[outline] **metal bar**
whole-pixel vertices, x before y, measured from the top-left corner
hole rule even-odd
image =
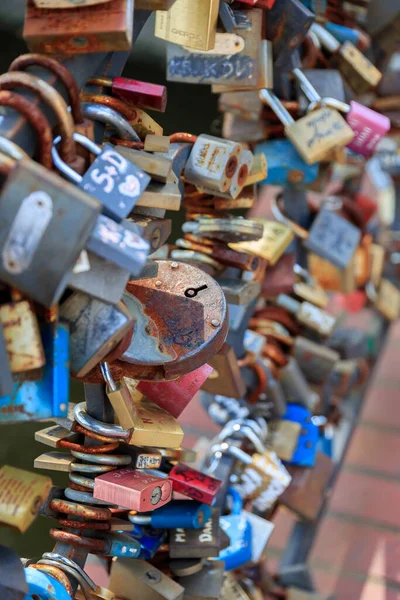
[[[69,69],[75,78],[79,87],[82,88],[88,79],[93,76],[115,76],[121,73],[129,55],[127,52],[117,52],[113,53],[97,53],[78,55],[60,60]],[[9,138],[19,145],[23,150],[31,156],[35,155],[36,145],[35,134],[27,121],[14,110],[3,106],[0,122],[0,135]],[[28,71],[42,78],[56,89],[68,103],[68,94],[62,83],[54,75],[43,68],[35,67],[29,67]],[[35,94],[21,89],[17,92],[34,102],[46,116],[52,126],[56,125],[55,117],[50,108],[41,102]],[[135,42],[152,11],[136,10],[134,15],[133,44]]]

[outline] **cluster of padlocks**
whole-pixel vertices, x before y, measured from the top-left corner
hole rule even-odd
[[[59,521],[49,532],[56,546],[37,560],[19,557],[2,546],[0,596],[9,600],[259,600],[263,597],[302,600],[321,597],[276,580],[265,566],[275,507],[282,504],[310,523],[318,517],[333,471],[330,442],[348,393],[365,381],[369,366],[368,341],[364,332],[342,328],[328,308],[333,292],[358,293],[388,321],[399,317],[400,292],[383,274],[387,249],[378,242],[394,221],[394,179],[400,167],[396,137],[391,135],[390,95],[396,85],[389,68],[384,76],[363,52],[375,59],[367,33],[367,2],[274,0],[187,0],[28,0],[23,35],[31,54],[20,55],[0,77],[0,170],[3,183],[0,196],[1,364],[0,422],[53,421],[34,436],[49,449],[34,459],[34,469],[66,472],[65,488],[53,486],[50,477],[4,465],[0,470],[0,522],[25,533],[38,513]],[[155,35],[167,43],[167,80],[210,85],[219,96],[221,135],[163,132],[156,115],[167,108],[166,86],[107,75],[112,54],[82,83],[78,62],[102,52],[116,53],[130,49],[136,24],[156,9]],[[222,428],[200,457],[185,447],[179,417],[198,393],[206,412]],[[396,48],[397,20],[382,24],[370,6],[374,42],[387,59]],[[101,556],[108,587],[100,587],[85,570],[89,554]],[[173,211],[186,211],[180,239],[170,240]],[[83,382],[84,398],[70,403],[69,376]],[[23,144],[23,126],[35,133],[35,144]]]

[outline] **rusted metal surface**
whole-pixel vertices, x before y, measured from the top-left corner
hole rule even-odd
[[[84,117],[79,96],[80,92],[76,81],[71,72],[61,63],[52,57],[36,53],[32,53],[19,56],[12,62],[8,70],[9,72],[16,71],[24,71],[31,66],[40,66],[52,72],[63,84],[67,93],[72,116],[75,123],[80,123],[84,121]]]
[[[111,524],[108,522],[101,522],[89,521],[81,522],[69,519],[58,519],[58,523],[63,527],[70,529],[77,529],[81,530],[84,529],[96,531],[111,531]]]
[[[58,54],[67,55],[92,53],[106,51],[125,51],[131,49],[132,35],[133,0],[115,0],[109,3],[91,6],[44,10],[36,8],[31,0],[28,0],[24,25],[23,36],[30,50],[50,54]]]
[[[207,240],[204,238],[197,238],[196,236],[189,234],[185,234],[185,238],[190,244],[191,249],[200,251],[211,256],[216,260],[228,266],[251,272],[255,271],[259,263],[259,259],[243,252],[238,252],[235,250],[229,248],[226,244],[222,244],[215,241]]]
[[[31,567],[37,570],[43,571],[48,574],[59,582],[66,590],[71,597],[73,597],[73,592],[71,583],[66,574],[60,569],[54,566],[41,564],[32,564]]]
[[[13,92],[2,90],[0,92],[0,105],[12,108],[19,112],[28,122],[35,132],[37,137],[38,146],[37,159],[46,168],[51,169],[53,165],[51,151],[53,140],[52,132],[48,120],[40,110],[33,103],[22,96]]]
[[[75,423],[73,429],[73,430],[77,432],[82,433],[90,438],[98,441],[107,442],[114,444],[115,440],[114,438],[109,438],[109,437],[92,432],[77,423]]]
[[[107,508],[103,508],[81,504],[61,499],[53,499],[50,503],[50,508],[64,514],[72,515],[81,517],[86,520],[107,521],[111,519],[112,515],[111,511]]]
[[[77,546],[85,549],[89,552],[95,553],[104,551],[106,544],[104,540],[84,537],[73,533],[51,528],[50,531],[50,536],[58,542],[63,542],[72,546]]]
[[[137,116],[137,111],[133,108],[129,106],[123,101],[117,98],[110,96],[99,94],[83,94],[81,99],[85,102],[89,102],[96,103],[101,105],[110,107],[118,112],[125,118],[129,121],[134,120]]]
[[[104,453],[111,452],[118,448],[120,442],[110,443],[99,446],[89,448],[83,444],[74,443],[64,439],[59,441],[59,447],[60,447],[75,451],[84,452],[88,454],[100,454]]]
[[[219,285],[209,276],[199,269],[187,264],[170,261],[156,261],[158,266],[158,274],[155,278],[131,280],[127,285],[128,295],[124,296],[124,302],[128,303],[128,308],[136,313],[137,322],[132,341],[133,352],[124,354],[128,377],[135,373],[141,378],[148,379],[173,378],[191,371],[202,365],[219,350],[225,339],[228,327],[225,297]],[[138,343],[141,351],[138,355]]]
[[[74,127],[72,116],[68,111],[67,105],[63,98],[55,89],[40,78],[29,73],[19,72],[4,73],[0,77],[0,90],[10,90],[21,87],[31,91],[39,95],[42,101],[49,105],[56,115],[61,137],[59,152],[62,159],[69,164],[76,159],[76,146],[73,139]]]
[[[170,142],[173,143],[195,143],[197,139],[198,136],[190,133],[182,132],[177,132],[171,135],[170,136]]]

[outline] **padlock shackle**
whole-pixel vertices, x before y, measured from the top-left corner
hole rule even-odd
[[[80,565],[71,559],[62,555],[58,553],[52,552],[45,552],[42,556],[43,559],[47,559],[57,561],[64,564],[69,566],[76,570],[85,580],[88,586],[90,586],[95,592],[98,588],[98,587],[91,578],[80,566]]]
[[[0,173],[3,175],[8,176],[16,164],[15,160],[12,158],[3,153],[0,153]]]
[[[296,122],[274,93],[266,89],[262,89],[259,93],[259,97],[263,103],[268,105],[278,117],[281,121],[285,127],[293,124]]]
[[[251,464],[252,460],[250,456],[243,450],[237,446],[228,444],[226,441],[221,443],[212,445],[211,449],[211,453],[213,456],[219,453],[222,454],[228,454],[236,458],[242,462],[247,465]]]
[[[48,566],[55,567],[60,570],[68,576],[68,575],[76,580],[81,587],[83,593],[85,597],[85,600],[90,600],[91,596],[90,589],[85,579],[80,572],[78,572],[75,568],[60,561],[46,558],[42,558],[35,564]]]
[[[1,152],[9,156],[9,157],[17,160],[28,159],[30,158],[28,154],[24,151],[14,142],[6,137],[0,136],[0,152]]]
[[[61,173],[70,181],[78,185],[82,182],[83,176],[78,173],[62,160],[56,148],[57,144],[61,141],[61,137],[57,136],[54,140],[54,144],[52,148],[52,156],[54,164]],[[98,156],[100,155],[102,151],[101,147],[96,144],[91,140],[82,134],[75,132],[73,134],[73,139],[89,151]]]
[[[11,64],[8,70],[9,72],[16,71],[25,71],[28,66],[39,66],[52,72],[63,84],[68,95],[73,119],[76,124],[81,124],[84,120],[80,99],[80,90],[74,77],[70,71],[60,62],[50,56],[36,53],[29,53],[17,57]]]
[[[102,362],[101,361],[100,366],[101,373],[107,385],[108,389],[112,392],[113,392],[117,391],[117,386],[114,379],[113,379],[109,366],[107,362]]]
[[[119,138],[130,141],[141,142],[140,138],[136,132],[126,119],[120,115],[117,111],[109,107],[94,103],[84,102],[82,106],[84,116],[94,121],[99,121],[108,125],[112,128]]]
[[[73,139],[74,123],[66,103],[61,95],[50,85],[45,81],[39,77],[30,73],[14,71],[0,75],[0,90],[12,90],[16,88],[22,88],[33,92],[38,95],[43,102],[50,107],[56,116],[60,131],[61,136],[60,151],[63,160],[67,162],[73,161],[76,157],[76,147]]]
[[[80,402],[74,408],[74,419],[82,426],[97,434],[109,437],[122,439],[124,440],[129,439],[131,432],[122,428],[121,426],[104,423],[88,415],[86,411],[86,402]]]
[[[315,33],[321,44],[324,48],[333,53],[337,52],[341,45],[336,38],[321,25],[316,23],[313,23],[310,28],[311,32]]]
[[[233,502],[231,512],[232,515],[240,515],[243,509],[243,501],[239,493],[235,488],[231,487],[230,486],[227,490],[227,496],[231,497]]]
[[[330,97],[320,97],[320,100],[312,101],[307,110],[309,112],[317,109],[321,107],[326,107],[331,108],[343,113],[348,114],[351,109],[350,105],[337,99]]]
[[[306,96],[310,102],[319,102],[323,99],[321,97],[315,88],[304,74],[300,68],[296,68],[292,70],[292,73],[296,79],[299,83],[303,92]]]

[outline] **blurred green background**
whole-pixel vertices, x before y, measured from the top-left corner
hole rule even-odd
[[[217,105],[217,97],[211,94],[210,86],[191,85],[168,83],[168,103],[166,113],[151,113],[154,119],[164,127],[164,133],[168,134],[177,131],[188,131],[194,133],[209,132],[212,122],[218,118]],[[154,15],[152,15],[142,31],[123,74],[136,79],[156,83],[165,84],[165,42],[154,37]],[[6,464],[32,470],[35,457],[52,449],[34,441],[34,431],[47,427],[44,422],[1,426],[0,465]],[[0,2],[0,29],[2,37],[0,59],[1,72],[7,71],[9,65],[16,56],[28,52],[21,35],[25,0],[13,0],[13,2]],[[53,548],[54,544],[48,534],[49,528],[57,524],[53,520],[39,517],[24,535],[4,527],[0,527],[0,543],[15,549],[21,557],[36,557]],[[183,210],[178,213],[169,213],[169,217],[173,219],[173,232],[170,240],[178,238],[183,218]],[[65,487],[68,479],[67,474],[48,471],[40,471],[45,475],[51,476],[55,485]],[[83,400],[83,386],[75,381],[71,381],[71,401],[78,402]]]

